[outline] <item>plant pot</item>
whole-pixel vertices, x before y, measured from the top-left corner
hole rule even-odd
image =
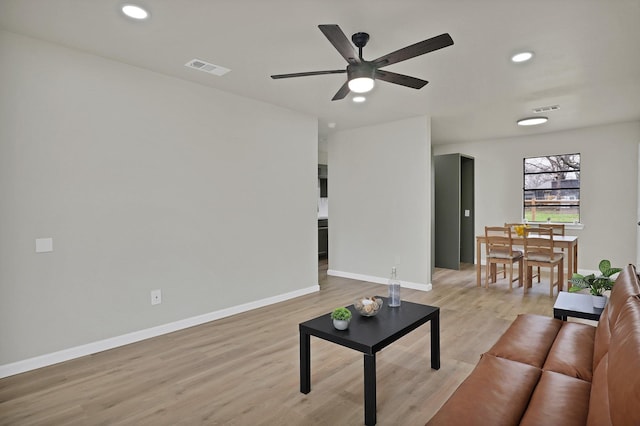
[[[607,296],[598,296],[592,295],[592,299],[593,305],[596,308],[603,309],[606,304],[607,300]]]
[[[341,320],[333,319],[333,324],[336,329],[341,330],[345,330],[348,328],[350,321],[351,320]]]

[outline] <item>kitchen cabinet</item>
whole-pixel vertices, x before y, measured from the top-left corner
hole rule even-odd
[[[318,174],[320,190],[320,198],[328,198],[328,184],[327,186],[328,178],[328,169],[327,165],[318,165]]]
[[[318,219],[318,251],[319,257],[328,257],[328,219]]]

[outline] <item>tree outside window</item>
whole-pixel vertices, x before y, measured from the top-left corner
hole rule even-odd
[[[572,154],[554,155],[539,157],[523,158],[523,176],[524,180],[523,195],[523,218],[529,222],[576,223],[580,222],[580,153]]]

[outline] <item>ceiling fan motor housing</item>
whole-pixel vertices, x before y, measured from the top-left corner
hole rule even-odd
[[[364,61],[358,64],[349,64],[347,67],[347,72],[348,80],[359,78],[367,78],[374,79],[375,77],[376,69],[372,62]]]

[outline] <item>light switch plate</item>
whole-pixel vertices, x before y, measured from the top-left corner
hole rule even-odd
[[[51,238],[39,238],[35,240],[35,249],[36,253],[52,252],[53,250],[53,239]]]
[[[464,209],[464,216],[466,217],[470,217],[470,210],[466,209],[465,211]]]

